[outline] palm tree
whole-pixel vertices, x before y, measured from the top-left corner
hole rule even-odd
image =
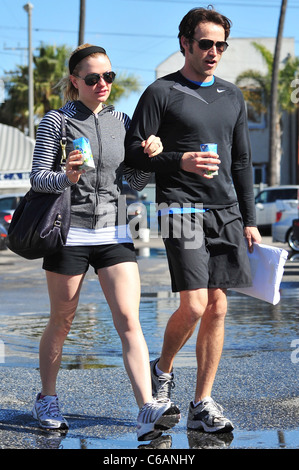
[[[52,46],[41,45],[39,49],[39,55],[34,57],[34,109],[35,121],[39,121],[44,114],[51,109],[61,106],[62,100],[58,90],[53,88],[64,74],[67,68],[67,59],[70,53],[70,49],[64,45],[56,48]],[[4,103],[0,107],[0,122],[19,128],[23,133],[26,129],[28,124],[28,66],[17,66],[16,71],[9,71],[5,80],[8,97]]]
[[[276,131],[279,118],[279,113],[278,109],[279,105],[278,98],[279,74],[279,67],[283,30],[287,4],[287,0],[282,0],[280,14],[278,30],[276,40],[272,71],[271,92],[270,108],[269,109],[270,113],[269,126],[270,130],[269,147],[270,173],[270,184],[279,184],[280,181],[277,181],[277,177],[280,173],[280,162],[278,162],[278,153],[281,149],[277,147],[278,142],[276,136]]]
[[[270,160],[270,169],[268,179],[270,185],[280,184],[281,143],[283,130],[282,127],[282,113],[285,111],[291,113],[295,112],[297,108],[295,103],[291,99],[291,95],[293,91],[291,84],[299,68],[299,58],[288,56],[285,60],[283,66],[279,71],[278,76],[277,94],[278,106],[275,122],[275,153]],[[263,45],[253,42],[253,46],[260,52],[267,66],[267,71],[264,76],[260,71],[250,69],[245,71],[238,76],[235,83],[242,89],[245,101],[258,113],[262,112],[267,113],[271,102],[272,94],[272,80],[273,62],[274,58],[272,53]],[[261,92],[263,97],[263,101],[257,98],[257,89]]]
[[[34,98],[35,106],[34,112],[38,119],[51,109],[58,108],[62,102],[59,90],[55,89],[55,86],[63,75],[64,75],[67,68],[68,58],[71,51],[66,45],[56,47],[49,45],[42,45],[39,50],[39,56],[34,58],[34,72],[35,94]]]
[[[9,72],[9,80],[4,79],[5,86],[8,97],[0,107],[0,122],[4,124],[19,128],[23,132],[28,126],[28,66],[18,66],[15,72]],[[25,102],[27,106],[23,106]]]
[[[56,47],[49,45],[41,45],[39,49],[39,54],[34,57],[34,109],[35,121],[38,123],[42,116],[51,109],[58,109],[62,104],[63,100],[59,89],[55,88],[60,79],[68,73],[68,58],[71,51],[66,45]],[[0,122],[9,125],[19,128],[23,132],[27,129],[28,123],[28,66],[17,66],[16,71],[10,71],[5,79],[7,96],[6,100],[0,107]],[[128,96],[131,92],[140,90],[140,84],[138,78],[133,75],[121,73],[114,82],[109,100],[110,104],[116,103],[122,96]]]
[[[133,92],[140,91],[140,84],[139,79],[135,76],[131,74],[117,73],[115,81],[112,87],[110,96],[107,104],[115,104],[120,98],[129,96]]]

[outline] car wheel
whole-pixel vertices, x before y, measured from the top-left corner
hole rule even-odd
[[[288,233],[287,238],[287,242],[292,250],[298,252],[299,252],[299,240],[296,240],[294,237],[293,229],[291,229]]]

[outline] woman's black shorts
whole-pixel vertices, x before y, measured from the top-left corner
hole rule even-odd
[[[90,265],[94,268],[96,274],[99,269],[125,262],[136,262],[136,256],[134,246],[132,243],[116,243],[116,244],[89,246],[65,246],[50,256],[45,257],[43,263],[43,269],[53,272],[68,275],[76,275],[86,273]]]

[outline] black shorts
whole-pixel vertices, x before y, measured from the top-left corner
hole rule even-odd
[[[243,225],[238,206],[234,206],[226,209],[211,209],[199,214],[181,214],[162,216],[168,218],[164,222],[164,228],[169,224],[169,236],[163,237],[169,265],[173,292],[203,288],[218,288],[247,287],[251,286],[251,273],[243,231]],[[185,230],[181,229],[185,223]]]
[[[96,274],[99,269],[111,266],[124,262],[137,262],[134,246],[132,243],[116,243],[116,244],[89,246],[65,246],[50,256],[45,257],[43,263],[43,269],[53,272],[68,275],[76,275],[86,273],[90,265],[93,267]]]

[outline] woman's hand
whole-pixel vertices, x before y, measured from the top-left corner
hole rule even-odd
[[[79,180],[82,173],[85,173],[85,170],[80,170],[79,168],[83,163],[83,157],[82,153],[78,150],[72,150],[74,151],[70,152],[68,157],[66,161],[65,171],[68,178],[72,183],[77,183]]]
[[[163,146],[160,138],[153,135],[152,134],[149,138],[141,143],[142,147],[144,147],[144,153],[147,153],[149,157],[153,157],[159,154],[163,151]]]

